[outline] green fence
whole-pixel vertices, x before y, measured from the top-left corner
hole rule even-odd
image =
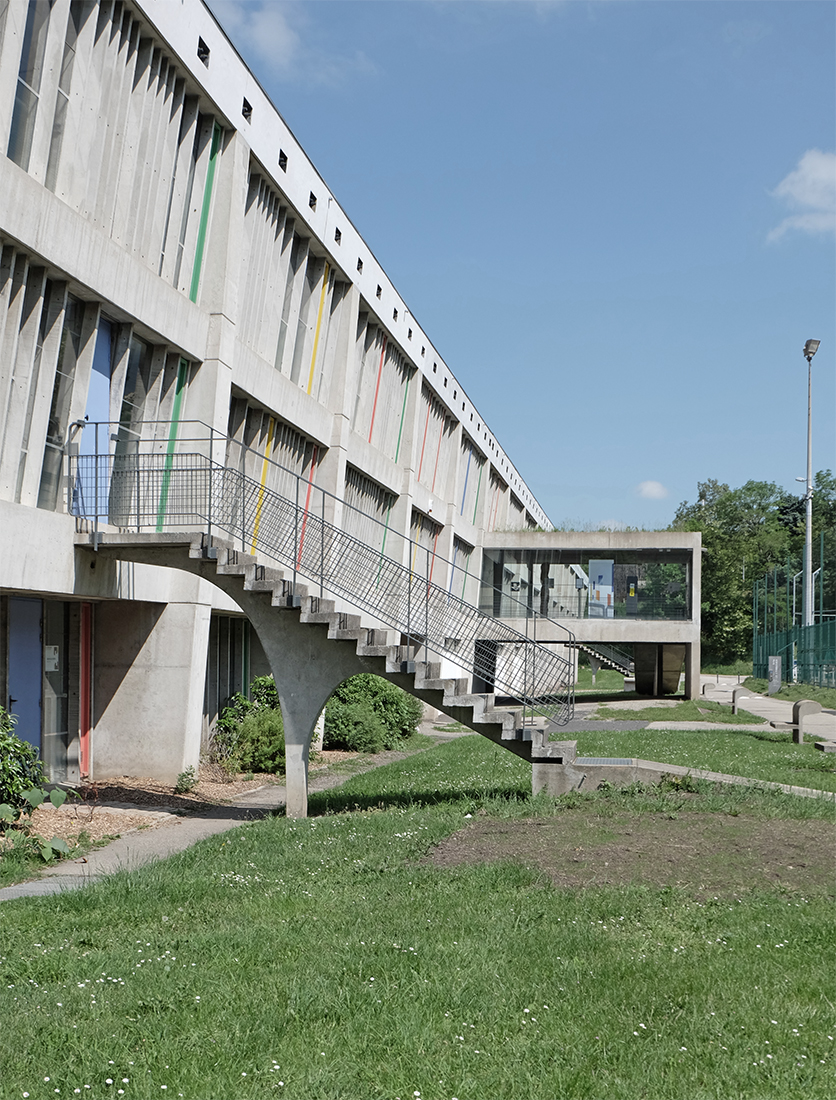
[[[767,679],[769,656],[780,656],[782,660],[782,678],[789,683],[794,679],[800,682],[826,687],[836,687],[836,619],[830,618],[809,626],[797,626],[793,628],[766,633],[755,634],[753,638],[753,676]]]

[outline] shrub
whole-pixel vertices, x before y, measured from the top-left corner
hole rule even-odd
[[[231,775],[247,769],[273,772],[283,769],[285,757],[284,735],[278,694],[272,676],[255,677],[250,686],[250,700],[240,692],[231,696],[218,718],[209,749],[209,759]],[[255,759],[275,761],[273,765],[265,767],[251,763]]]
[[[178,775],[174,788],[174,793],[187,793],[193,790],[197,782],[197,777],[194,766],[190,766]]]
[[[283,771],[285,766],[285,744],[282,715],[280,710],[269,707],[253,708],[244,718],[239,727],[237,750],[240,771],[277,773]]]
[[[415,733],[423,713],[423,706],[420,701],[383,678],[368,674],[361,674],[344,681],[334,692],[326,707],[325,734],[325,747],[349,747],[349,742],[360,738],[366,744],[379,743],[379,734],[370,732],[367,712],[372,711],[383,730],[383,738],[378,748],[357,748],[352,750],[374,752],[396,747],[399,742]],[[347,730],[347,717],[343,708],[348,705],[359,706],[361,711],[352,711],[364,725],[365,733],[351,736]]]
[[[9,805],[17,812],[31,813],[32,806],[25,797],[33,788],[40,787],[45,780],[42,764],[34,747],[18,738],[13,731],[16,718],[0,707],[0,803]]]
[[[387,747],[388,736],[385,726],[375,711],[366,701],[344,702],[338,698],[332,697],[326,707],[324,738],[324,747],[357,752],[374,753],[379,752]]]

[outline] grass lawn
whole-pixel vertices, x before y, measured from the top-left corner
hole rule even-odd
[[[784,684],[779,692],[775,693],[772,698],[794,701],[807,699],[819,702],[826,709],[836,708],[836,689],[819,687],[814,685],[799,683]],[[758,679],[751,676],[744,681],[744,686],[749,690],[766,695],[768,690],[768,681],[764,679]]]
[[[830,1100],[834,1093],[832,882],[808,869],[799,889],[783,880],[753,890],[748,876],[729,863],[720,890],[708,871],[671,887],[637,882],[589,889],[560,887],[544,869],[508,856],[439,863],[435,846],[456,844],[468,856],[468,837],[523,831],[530,847],[546,829],[556,845],[564,828],[573,840],[560,849],[570,865],[581,834],[590,853],[606,840],[610,822],[676,829],[703,821],[773,836],[778,853],[785,833],[803,837],[813,855],[827,847],[833,809],[815,801],[750,791],[636,792],[531,800],[529,768],[515,757],[474,735],[351,779],[343,788],[314,795],[310,820],[267,819],[209,840],[168,861],[63,896],[3,903],[0,995],[8,1024],[0,1033],[0,1097],[250,1098],[276,1096],[297,1100],[550,1100],[565,1098],[620,1100]]]
[[[16,830],[8,829],[4,837],[0,838],[0,888],[35,877],[47,866],[40,853],[38,843],[34,837],[26,837],[23,833]],[[101,843],[91,842],[88,836],[82,833],[78,840],[71,848],[71,858],[79,858],[95,847],[100,847]]]
[[[793,745],[790,734],[772,730],[767,727],[762,731],[702,730],[643,730],[627,732],[585,732],[578,735],[577,754],[587,756],[632,757],[772,782],[812,788],[824,791],[836,791],[836,763],[831,755],[817,751],[812,743]]]
[[[601,706],[596,713],[598,718],[626,721],[697,721],[705,723],[718,722],[724,724],[765,724],[766,720],[741,709],[734,715],[730,707],[716,702],[701,699],[699,700],[686,700],[671,707],[648,706],[641,709],[620,708],[609,706]]]
[[[575,688],[576,692],[592,691],[597,692],[623,692],[624,686],[624,675],[612,669],[602,668],[598,671],[594,685],[592,679],[592,670],[587,666],[579,666],[578,671],[578,677]]]
[[[751,659],[747,659],[725,664],[709,663],[702,665],[701,672],[707,675],[734,675],[751,676],[753,665]]]

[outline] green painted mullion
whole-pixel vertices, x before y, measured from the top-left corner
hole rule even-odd
[[[213,126],[212,140],[200,218],[189,297],[192,302],[196,304],[205,247],[214,178],[222,133],[222,129],[216,121]],[[188,376],[188,361],[182,357],[179,363],[174,402],[172,411],[157,519],[157,532],[161,531],[165,520],[172,468],[183,398],[183,394]]]
[[[188,376],[189,362],[182,356],[179,361],[174,400],[170,425],[157,518],[157,533],[162,531],[167,508],[167,502],[169,493],[174,451],[182,406],[183,396]]]
[[[476,524],[476,517],[479,499],[481,485],[482,475],[484,469],[485,463],[482,463],[479,470],[479,476],[477,484],[477,490],[472,522],[475,527]]]
[[[215,171],[222,132],[220,125],[215,121],[213,131],[210,157],[204,189],[204,193],[198,232],[189,298],[192,302],[196,302],[199,285],[208,224]]]

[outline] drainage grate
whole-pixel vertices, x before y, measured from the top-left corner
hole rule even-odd
[[[599,766],[603,765],[618,766],[632,765],[634,761],[630,758],[613,758],[577,757],[573,763],[579,766]]]

